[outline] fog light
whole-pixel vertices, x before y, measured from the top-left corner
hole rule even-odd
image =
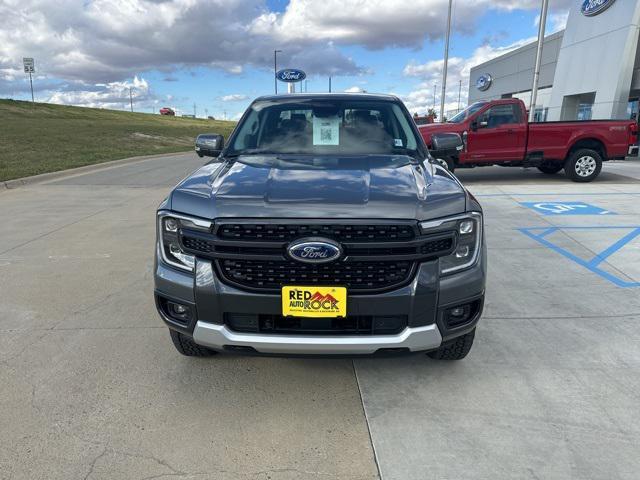
[[[166,230],[170,232],[176,232],[178,229],[178,225],[179,227],[178,221],[174,218],[170,217],[166,218],[164,223],[165,227]]]
[[[463,307],[457,307],[450,310],[450,315],[454,317],[462,317],[465,313],[465,308]]]
[[[454,255],[458,258],[464,258],[468,256],[470,252],[470,250],[469,246],[465,245],[458,247]]]
[[[167,301],[166,305],[166,309],[168,314],[172,319],[177,320],[181,322],[187,322],[191,317],[191,310],[189,306],[169,301]]]
[[[173,304],[173,307],[174,313],[181,315],[187,312],[188,310],[188,308],[183,305],[177,304]]]
[[[468,234],[473,232],[474,228],[474,222],[471,220],[465,220],[459,223],[459,233],[462,234]]]

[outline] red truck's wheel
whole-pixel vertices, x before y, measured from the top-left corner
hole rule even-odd
[[[600,173],[602,166],[602,157],[597,151],[590,149],[579,149],[572,153],[567,160],[564,167],[566,175],[575,182],[589,182],[595,179]]]

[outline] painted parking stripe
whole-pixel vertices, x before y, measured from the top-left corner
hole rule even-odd
[[[529,237],[572,261],[616,285],[623,288],[640,287],[640,282],[632,282],[618,277],[598,267],[601,262],[624,247],[640,235],[640,226],[614,226],[574,227],[568,226],[562,227],[558,226],[553,228],[543,227],[519,228],[518,230]],[[626,229],[631,231],[623,237],[592,258],[588,260],[583,259],[563,248],[555,244],[546,238],[549,234],[559,230],[588,230],[591,229]]]

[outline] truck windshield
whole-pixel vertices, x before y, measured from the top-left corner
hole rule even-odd
[[[409,115],[401,105],[392,101],[355,99],[351,100],[307,98],[257,101],[251,106],[238,127],[237,132],[225,155],[277,154],[350,155],[389,154],[416,156],[420,145]]]
[[[488,102],[476,102],[457,114],[448,121],[450,123],[459,123],[465,120],[470,116],[476,112]]]

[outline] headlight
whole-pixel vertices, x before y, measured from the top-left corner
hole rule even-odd
[[[195,264],[195,257],[183,251],[180,243],[179,236],[181,228],[186,228],[206,231],[210,231],[212,223],[207,221],[175,214],[168,212],[158,212],[158,219],[157,230],[158,245],[162,259],[166,263],[172,266],[188,271],[193,271]]]
[[[455,251],[449,255],[440,258],[440,272],[444,275],[460,271],[470,267],[477,261],[481,249],[482,237],[483,220],[481,212],[470,212],[470,213],[446,219],[422,222],[420,226],[423,233],[428,233],[436,231],[453,230],[457,231],[457,245]]]

